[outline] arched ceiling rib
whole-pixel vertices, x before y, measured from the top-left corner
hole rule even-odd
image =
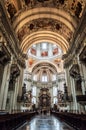
[[[33,41],[36,42],[38,41],[41,40],[41,41],[45,39],[45,40],[49,40],[50,38],[50,41],[58,43],[63,49],[65,52],[67,51],[70,45],[71,40],[73,37],[75,30],[77,27],[80,19],[83,13],[83,11],[85,7],[85,0],[81,1],[83,0],[65,0],[61,1],[55,0],[40,0],[42,1],[36,0],[27,0],[29,1],[23,0],[7,0],[9,1],[5,1],[5,2],[7,9],[9,15],[9,18],[12,18],[12,24],[15,31],[17,35],[20,42],[20,46],[25,52],[27,47],[28,49],[29,45],[34,44]],[[53,20],[53,24],[54,22],[56,23],[57,21],[57,26],[55,23],[55,27],[59,28],[61,27],[61,32],[57,31],[60,29],[55,30],[55,28],[54,27],[54,31],[52,28],[45,28],[46,37],[43,32],[42,36],[41,36],[38,34],[36,34],[38,32],[40,32],[40,28],[36,28],[38,27],[35,23],[39,22],[36,20],[40,20],[47,21],[47,19]],[[35,32],[36,36],[37,37],[33,36],[35,40],[32,40],[31,35],[34,31]],[[29,28],[28,25],[32,25],[37,27],[35,28]],[[67,36],[66,38],[65,34],[67,30],[68,34],[70,37]],[[9,10],[9,4],[13,11]],[[41,31],[44,31],[44,27],[43,30],[41,27]],[[53,32],[56,32],[54,33],[55,37],[53,36]],[[50,31],[48,35],[47,32],[47,31]],[[64,29],[66,31],[63,33]],[[38,40],[39,35],[40,36],[40,40],[39,38]],[[61,25],[62,23],[62,27]],[[21,40],[20,38],[21,36]],[[35,41],[36,39],[37,41]],[[36,30],[37,29],[39,30]],[[49,30],[50,29],[52,30]]]
[[[15,19],[13,23],[13,26],[18,36],[19,36],[19,32],[20,32],[20,36],[24,39],[21,40],[21,45],[22,51],[23,49],[25,53],[28,50],[26,50],[29,46],[30,45],[34,43],[35,41],[37,44],[37,41],[42,40],[49,40],[50,38],[50,41],[58,43],[64,51],[65,52],[67,51],[69,46],[69,42],[68,40],[72,38],[72,34],[73,34],[75,29],[77,25],[77,23],[73,18],[73,17],[68,14],[68,13],[64,11],[59,9],[46,7],[46,10],[45,7],[40,7],[42,8],[37,8],[26,10],[18,14]],[[40,28],[38,28],[37,24],[35,25],[35,23],[39,22],[36,20],[43,20],[48,21],[48,19],[51,20],[53,20],[52,23],[56,23],[56,21],[59,26],[61,25],[59,24],[60,22],[62,26],[62,30],[64,29],[68,31],[68,33],[71,33],[67,36],[65,36],[66,32],[60,31],[60,33],[57,29],[58,32],[54,33],[55,29],[53,31],[52,26],[54,27],[54,25],[51,25],[51,27],[44,30],[44,27],[42,32],[42,28],[41,27],[41,31],[40,33]],[[36,28],[32,30],[28,29],[28,25],[33,24],[33,22],[36,27]],[[21,35],[21,33],[26,27],[26,29],[24,33],[23,35]],[[29,30],[27,32],[26,31],[26,30]],[[50,31],[48,30],[51,29]],[[26,35],[25,33],[25,32],[26,32]],[[69,36],[70,34],[70,38]]]
[[[81,0],[64,0],[63,3],[59,0],[41,0],[41,2],[38,1],[40,0],[31,0],[25,1],[27,0],[6,0],[7,3],[9,1],[10,4],[7,5],[7,9],[8,15],[10,19],[11,21],[12,19],[12,24],[15,32],[16,32],[18,40],[19,38],[20,48],[21,48],[23,52],[27,53],[27,50],[34,44],[41,43],[42,41],[45,42],[49,42],[54,44],[58,44],[63,51],[62,50],[62,54],[67,52],[67,51],[69,47],[75,31],[78,25],[80,17],[83,12],[83,1]],[[46,65],[47,69],[50,64],[51,66],[51,68],[55,68],[57,71],[58,63],[58,56],[57,59],[54,59],[49,61],[45,59],[39,61],[39,59],[31,59],[34,61],[33,64],[29,64],[28,70],[32,71],[39,66],[41,66],[41,64],[43,68],[43,63],[48,65]],[[80,9],[78,6],[78,3],[81,7],[81,12]],[[61,70],[62,71],[63,71],[63,67],[60,66]],[[40,24],[42,20],[42,25],[39,26],[39,22]],[[11,7],[11,10],[8,8],[9,7]],[[30,55],[28,59],[32,58],[30,57]],[[78,10],[78,15],[77,13]],[[47,28],[46,26],[47,23]],[[62,58],[61,61],[62,63]],[[54,61],[57,60],[56,62]],[[76,20],[77,18],[77,22]],[[38,22],[38,26],[37,24]],[[43,26],[44,24],[44,28]]]
[[[25,53],[27,51],[27,47],[28,49],[32,44],[33,42],[34,44],[44,41],[48,41],[49,42],[50,41],[52,43],[58,44],[62,49],[64,52],[65,54],[69,46],[69,43],[60,35],[53,32],[45,31],[40,31],[38,32],[37,32],[27,36],[23,41],[21,45],[22,49],[22,51],[23,49]]]
[[[74,31],[75,27],[76,29],[77,23],[72,16],[71,16],[66,12],[62,10],[54,8],[43,7],[41,8],[37,8],[29,10],[26,10],[18,14],[20,15],[16,16],[16,18],[13,23],[13,26],[16,32],[25,24],[30,21],[34,20],[35,19],[44,18],[48,18],[55,19],[63,23],[72,31]]]
[[[33,67],[32,72],[35,73],[42,68],[49,68],[47,69],[52,70],[52,72],[56,73],[57,71],[54,65],[47,63],[48,64],[45,66],[43,65],[44,63],[41,63]],[[45,64],[46,64],[46,63],[45,63]]]
[[[32,73],[34,70],[37,71],[37,69],[45,67],[51,68],[54,72],[58,72],[57,67],[52,61],[52,63],[49,61],[45,62],[47,61],[40,61],[35,64],[33,66],[31,70]]]

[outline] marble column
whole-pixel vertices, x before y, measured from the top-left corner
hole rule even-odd
[[[19,83],[19,90],[18,91],[20,97],[22,94],[23,81],[24,69],[22,67],[20,70]]]
[[[14,98],[15,88],[16,82],[16,78],[15,78],[12,85],[13,85],[12,88],[13,86],[13,90],[10,90],[9,93],[10,100],[9,103],[9,112],[12,113],[13,112],[13,108]]]
[[[65,80],[66,78],[66,84],[68,87],[67,86],[68,92],[68,96],[72,96],[73,94],[73,89],[71,83],[71,78],[69,72],[69,68],[66,68],[65,72],[66,76]],[[73,102],[71,101],[69,105],[69,111],[72,111],[73,109]]]
[[[18,83],[19,81],[18,86],[19,84],[18,92],[18,96],[20,96],[21,98],[22,93],[22,89],[24,81],[23,78],[24,73],[24,69],[22,68],[20,68],[20,74],[18,78],[19,78],[18,81],[19,79]],[[17,108],[20,112],[21,108],[21,103],[17,103]]]
[[[73,104],[74,100],[73,93],[73,87],[71,81],[72,83],[71,79],[72,80],[70,76],[69,76],[68,80],[69,78],[69,84],[68,88],[71,88],[69,89],[68,89],[68,93],[70,89],[70,94],[73,98],[73,100],[70,104],[70,111],[73,111]]]
[[[7,83],[9,80],[8,81],[10,72],[9,68],[9,64],[7,64],[4,68],[3,76],[1,88],[0,93],[0,108],[1,110],[5,108],[4,106],[6,101],[5,102],[6,99],[4,98],[6,98],[4,94],[6,94],[5,91],[7,91],[8,87],[7,89],[8,86],[8,83]],[[4,100],[4,104],[3,102]],[[2,107],[2,105],[3,105],[3,106]]]
[[[66,83],[67,87],[68,85],[67,89],[68,87],[68,94],[71,95],[71,85],[70,78],[69,69],[67,67],[65,71],[67,72],[65,72],[66,76],[65,75]]]
[[[4,111],[6,108],[6,104],[8,91],[9,84],[10,76],[10,72],[11,64],[12,63],[8,64],[8,69],[6,82],[4,91],[4,95],[5,95],[3,99],[2,108]]]
[[[83,67],[83,73],[84,79],[83,80],[85,88],[85,93],[86,91],[86,66],[84,64]]]
[[[18,77],[16,80],[14,94],[13,92],[13,97],[12,108],[11,109],[13,110],[17,110],[17,99],[19,87],[19,81],[18,83],[19,79]]]
[[[78,108],[77,104],[78,105],[77,103],[76,96],[75,83],[73,78],[71,78],[71,84],[72,90],[73,102],[73,111],[77,113]]]
[[[84,75],[84,71],[86,71],[86,69],[84,69],[84,67],[82,63],[79,64],[80,70],[80,72],[82,80],[81,87],[82,85],[82,92],[84,96],[85,94],[85,89],[86,91],[85,86],[85,82],[84,77],[85,79]]]
[[[82,88],[82,94],[85,95],[86,93],[86,68],[84,64],[82,63],[79,64],[80,68],[80,72],[82,80],[82,84],[81,82]],[[81,105],[80,103],[80,112],[85,112],[86,110],[86,105]]]

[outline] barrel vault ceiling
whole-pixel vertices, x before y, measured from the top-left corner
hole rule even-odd
[[[48,42],[59,45],[63,51],[64,55],[68,50],[69,48],[72,43],[73,37],[81,19],[84,12],[84,10],[86,2],[85,0],[4,0],[7,11],[8,16],[11,21],[13,28],[19,41],[20,48],[21,48],[24,53],[27,53],[28,49],[34,44],[36,44],[42,42]],[[8,10],[9,4],[12,4],[13,10],[14,10],[12,14],[10,16],[10,11]]]

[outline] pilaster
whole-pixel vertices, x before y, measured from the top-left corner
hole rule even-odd
[[[81,86],[82,84],[82,92],[84,96],[85,94],[86,88],[85,87],[86,83],[85,85],[85,78],[84,80],[85,76],[84,78],[84,73],[86,70],[84,67],[85,66],[81,63],[79,64],[80,68],[80,72],[82,81]]]
[[[72,90],[73,102],[73,111],[77,113],[78,108],[77,104],[76,95],[75,87],[75,83],[73,78],[71,78],[71,86]]]
[[[10,73],[11,63],[9,64],[8,65],[7,78],[5,82],[7,82],[5,84],[4,95],[6,96],[3,97],[2,110],[5,110],[6,108],[6,104],[8,91],[9,83],[10,77]]]
[[[17,98],[19,90],[19,86],[20,80],[19,82],[20,77],[17,77],[15,85],[15,89],[13,95],[13,101],[12,108],[11,108],[13,111],[14,112],[18,110],[18,107],[17,104],[18,106],[17,102]]]
[[[0,108],[2,110],[4,108],[2,107],[3,101],[4,99],[7,100],[5,99],[6,97],[4,96],[4,89],[5,91],[8,91],[6,90],[8,86],[8,83],[7,82],[8,82],[8,78],[10,77],[8,76],[10,72],[8,67],[9,67],[9,64],[8,64],[4,67],[3,79],[2,80],[1,90],[0,90]],[[7,83],[7,86],[6,83]],[[4,104],[4,105],[6,105]],[[4,97],[5,97],[5,98]]]

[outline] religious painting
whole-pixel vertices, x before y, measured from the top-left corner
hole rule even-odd
[[[28,32],[28,30],[27,25],[26,25],[22,27],[21,30],[18,31],[17,36],[18,34],[18,39],[21,41],[23,38]]]
[[[53,55],[59,54],[58,53],[58,48],[54,48],[56,49],[53,49]]]
[[[54,62],[55,64],[59,64],[61,61],[61,59],[59,58],[55,59]]]
[[[43,51],[42,53],[41,51],[41,56],[44,57],[48,56],[48,51]]]
[[[33,48],[30,49],[31,54],[36,55],[36,50]]]
[[[34,62],[34,59],[30,58],[29,58],[28,62],[30,67],[31,66],[32,66]]]

